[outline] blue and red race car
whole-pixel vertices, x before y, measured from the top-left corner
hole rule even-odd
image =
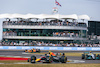
[[[41,58],[36,58],[36,56],[32,55],[34,56],[30,56],[32,57],[28,59],[28,62],[35,63],[39,62],[48,63],[56,62],[57,63],[61,62],[62,63],[66,63],[67,62],[67,58],[63,52],[63,54],[59,56],[52,52],[48,52],[50,53],[44,55],[44,56],[39,57]]]

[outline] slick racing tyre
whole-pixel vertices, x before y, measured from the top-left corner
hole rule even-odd
[[[82,59],[86,58],[85,57],[84,53],[83,55],[82,53]]]
[[[38,49],[38,52],[40,52],[40,49]]]
[[[60,61],[62,63],[66,63],[67,61],[67,57],[65,56],[61,56]]]
[[[100,60],[100,55],[98,53],[97,57],[98,59],[96,60]]]
[[[36,52],[40,52],[40,49],[36,49]]]
[[[35,63],[36,58],[37,57],[33,55],[32,57],[31,55],[31,63]]]
[[[94,54],[94,59],[92,60],[96,60],[96,54]]]

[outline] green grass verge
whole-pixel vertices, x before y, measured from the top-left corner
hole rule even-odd
[[[82,56],[83,53],[77,53],[71,52],[73,53],[65,53],[66,56]],[[28,53],[31,54],[42,55],[46,54],[44,53]],[[96,54],[100,54],[100,53],[94,53]]]
[[[82,56],[83,53],[65,53],[66,56]]]

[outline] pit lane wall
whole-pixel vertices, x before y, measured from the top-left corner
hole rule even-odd
[[[52,47],[38,46],[0,46],[0,50],[22,50],[36,48],[34,49],[47,50],[66,50],[69,51],[67,50],[72,51],[100,51],[100,47]]]

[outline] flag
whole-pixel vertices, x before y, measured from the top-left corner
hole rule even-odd
[[[55,4],[59,6],[62,6],[59,4],[60,3],[55,0]]]
[[[58,8],[56,7],[53,8],[53,13],[57,13],[58,12]]]

